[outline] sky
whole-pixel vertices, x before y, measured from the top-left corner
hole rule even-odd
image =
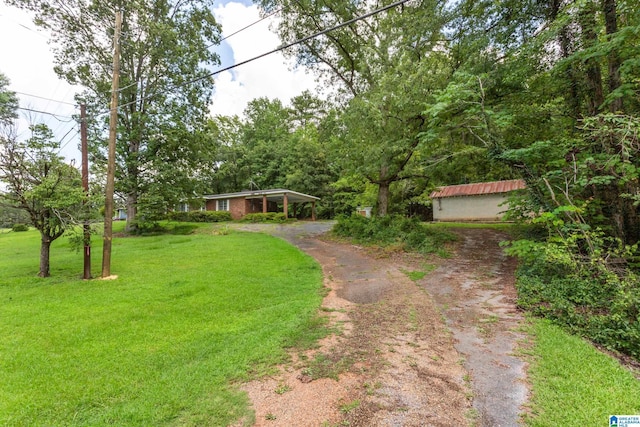
[[[79,112],[74,103],[74,94],[81,91],[81,87],[73,87],[57,78],[53,70],[53,56],[49,42],[49,34],[33,25],[31,14],[0,2],[0,59],[0,72],[10,79],[9,89],[17,93],[21,106],[18,133],[20,138],[28,138],[28,124],[44,122],[51,128],[63,147],[60,153],[70,160],[75,160],[79,165],[79,126],[71,116]],[[277,53],[216,75],[214,93],[210,110],[211,114],[228,115],[241,115],[249,101],[258,97],[279,98],[286,104],[290,99],[306,90],[315,91],[316,85],[314,77],[303,69],[297,68],[292,60],[285,59],[282,54]],[[221,58],[221,65],[212,69],[214,71],[238,63],[274,49],[280,45],[279,39],[269,28],[277,17],[265,20],[223,41],[221,45],[214,48]],[[220,0],[214,8],[215,17],[222,26],[222,37],[226,36],[260,19],[257,7],[247,0]]]

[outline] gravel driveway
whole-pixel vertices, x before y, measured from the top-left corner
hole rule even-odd
[[[256,426],[448,426],[457,425],[516,426],[527,393],[524,363],[513,354],[517,341],[524,338],[517,330],[521,317],[515,306],[514,273],[515,261],[504,256],[497,243],[507,236],[493,230],[477,229],[458,229],[460,239],[450,259],[407,255],[384,256],[368,249],[323,238],[322,234],[331,229],[333,222],[317,221],[281,225],[245,224],[237,226],[240,230],[265,232],[285,239],[316,259],[322,266],[328,293],[323,302],[322,311],[340,332],[322,341],[319,348],[304,354],[292,354],[291,363],[281,367],[279,374],[244,385],[253,405]],[[344,367],[337,379],[323,378],[310,380],[308,374],[310,361],[318,357]],[[408,273],[435,267],[434,271],[418,281],[409,280]],[[236,425],[252,425],[247,418]]]

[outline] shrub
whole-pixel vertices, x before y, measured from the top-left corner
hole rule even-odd
[[[29,226],[25,224],[14,224],[12,228],[12,231],[17,232],[24,232],[29,230]]]
[[[287,219],[284,213],[269,212],[267,213],[257,213],[249,214],[245,215],[242,219],[243,222],[261,223],[268,222],[272,222],[283,223],[287,221]]]
[[[399,245],[403,250],[425,253],[433,253],[443,248],[444,244],[456,240],[455,235],[447,231],[428,227],[421,223],[418,219],[399,216],[388,216],[367,218],[361,215],[354,214],[350,216],[340,216],[333,230],[336,235],[351,238],[360,243],[386,246]]]
[[[183,222],[190,222],[189,219],[189,213],[191,212],[174,211],[170,211],[167,215],[167,219],[172,221]]]
[[[614,239],[603,237],[598,231],[584,230],[577,233],[567,233],[564,238],[556,238],[541,242],[526,240],[512,242],[506,253],[520,257],[520,265],[517,278],[518,304],[535,315],[547,318],[568,330],[612,350],[616,350],[640,359],[640,279],[624,260],[633,260],[634,247],[626,248]],[[582,248],[587,237],[593,251],[587,255]]]
[[[227,221],[232,221],[231,213],[227,211],[198,211],[182,212],[172,211],[167,216],[169,220],[181,222],[188,222],[211,223]]]

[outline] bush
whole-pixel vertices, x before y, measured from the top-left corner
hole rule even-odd
[[[589,257],[580,249],[584,242],[569,233],[565,239],[556,238],[552,241],[539,242],[528,240],[513,241],[507,252],[520,258],[520,265],[516,284],[518,292],[518,305],[536,315],[547,318],[571,332],[582,336],[611,350],[616,350],[640,359],[640,279],[623,261],[632,253],[619,246],[617,250],[611,239],[602,238],[596,231],[586,231],[579,235],[588,237],[595,250]]]
[[[24,232],[29,230],[29,226],[25,224],[14,224],[12,228],[12,231],[17,232]]]
[[[368,218],[357,214],[349,216],[340,216],[333,230],[336,235],[351,238],[360,243],[386,246],[399,245],[403,250],[425,253],[432,253],[442,249],[445,243],[457,240],[455,235],[442,229],[430,228],[421,223],[418,219],[392,215]]]
[[[228,221],[232,221],[231,213],[227,211],[201,211],[179,212],[175,211],[169,213],[167,216],[169,220],[181,222],[188,222],[211,223]]]
[[[269,212],[267,213],[259,213],[249,214],[245,215],[242,219],[243,222],[259,223],[270,222],[283,223],[287,221],[287,219],[284,213]]]
[[[134,222],[134,226],[131,233],[138,235],[158,235],[167,233],[168,229],[157,221],[149,221],[138,217]]]

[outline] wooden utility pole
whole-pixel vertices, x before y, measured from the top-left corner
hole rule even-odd
[[[87,128],[86,105],[84,103],[80,105],[80,116],[82,165],[82,181],[86,199],[85,200],[85,205],[89,197],[89,183],[88,160]],[[91,279],[91,239],[89,218],[84,220],[83,231],[83,239],[84,249],[83,247],[84,264],[83,279]]]
[[[111,257],[112,239],[113,231],[112,226],[114,210],[115,166],[116,143],[117,127],[117,117],[120,58],[120,36],[122,21],[122,12],[117,10],[115,19],[114,44],[112,90],[110,116],[107,175],[105,195],[105,210],[102,273],[103,278],[111,277]]]

